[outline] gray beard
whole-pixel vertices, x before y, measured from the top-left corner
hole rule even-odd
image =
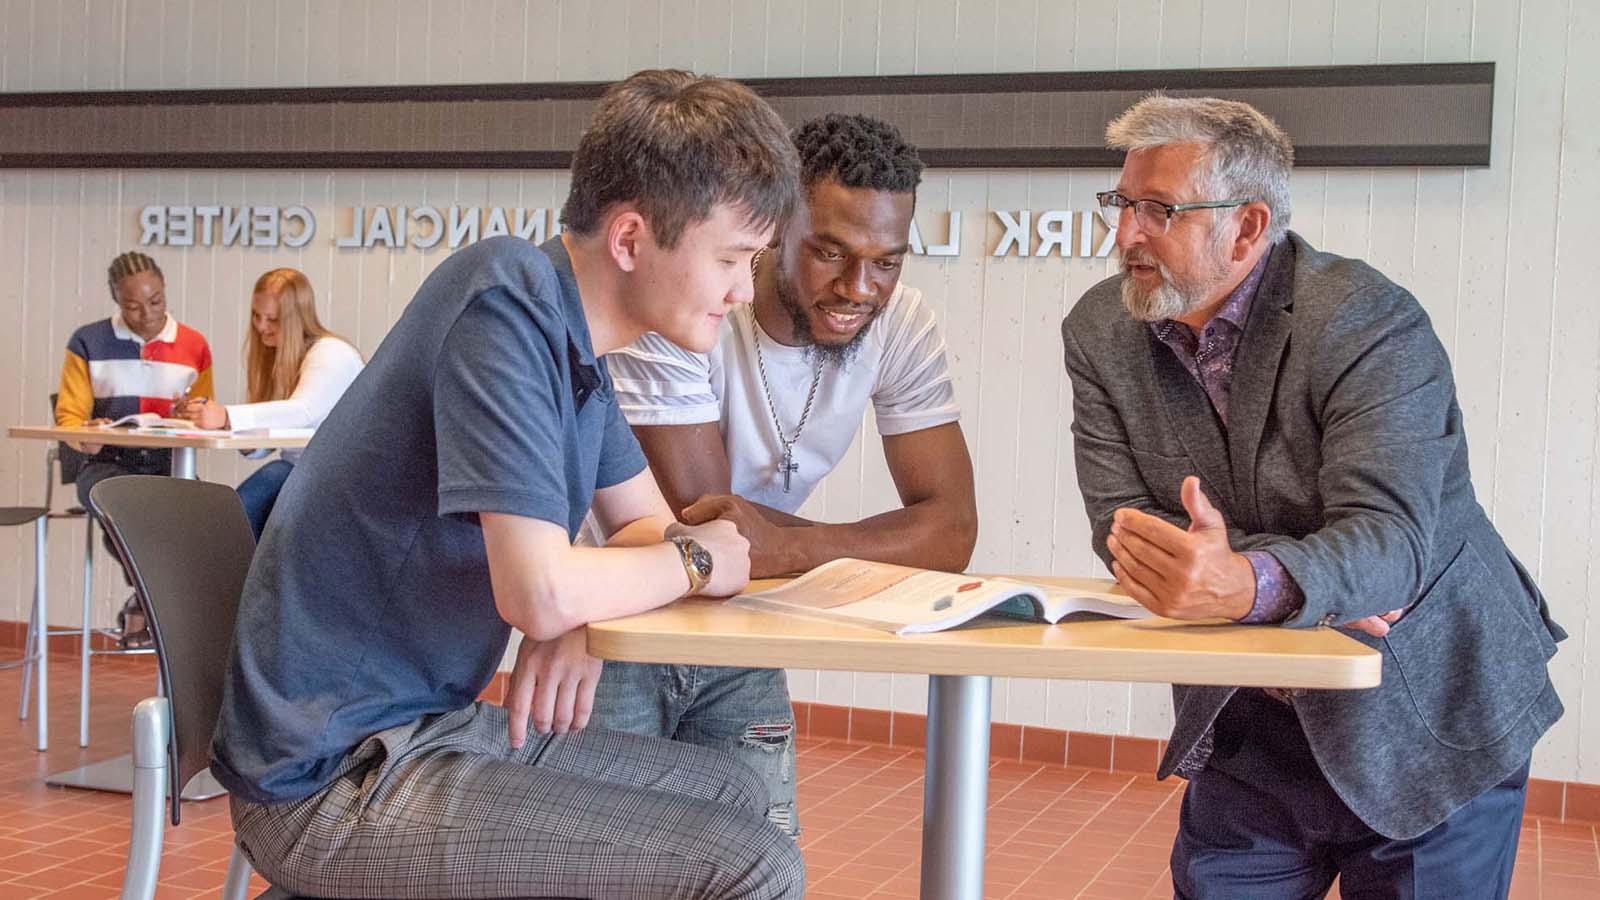
[[[1177,318],[1192,309],[1194,304],[1169,281],[1167,273],[1162,270],[1163,282],[1152,289],[1142,289],[1129,277],[1125,276],[1120,287],[1123,305],[1137,321],[1154,322]]]
[[[1129,276],[1125,257],[1121,294],[1123,304],[1129,313],[1138,321],[1155,322],[1177,318],[1204,306],[1211,291],[1226,277],[1226,262],[1217,251],[1208,260],[1210,271],[1192,278],[1176,278],[1165,265],[1142,255],[1138,262],[1155,265],[1161,277],[1161,283],[1151,289],[1143,289]]]

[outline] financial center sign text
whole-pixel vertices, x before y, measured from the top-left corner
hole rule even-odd
[[[343,228],[331,239],[337,247],[353,249],[428,250],[442,245],[452,250],[488,237],[511,234],[538,244],[562,230],[554,209],[456,206],[443,209],[427,206],[361,206],[344,208],[339,215]],[[172,247],[307,247],[319,230],[316,215],[305,206],[217,206],[146,206],[139,212],[140,245]],[[1115,248],[1115,230],[1094,210],[989,210],[1000,235],[986,251],[994,256],[1104,258]],[[961,255],[963,213],[952,209],[939,216],[939,234],[924,234],[914,220],[909,237],[910,253],[930,257],[952,257]]]

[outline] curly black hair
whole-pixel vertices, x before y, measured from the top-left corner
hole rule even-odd
[[[923,165],[914,146],[907,142],[893,125],[874,117],[833,113],[803,123],[792,134],[800,158],[801,184],[808,189],[823,180],[834,180],[846,187],[913,193],[920,182]]]

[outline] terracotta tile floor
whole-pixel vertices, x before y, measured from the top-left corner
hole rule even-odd
[[[996,761],[991,771],[986,898],[1117,900],[1171,897],[1166,861],[1181,796],[1181,782],[1157,783],[1151,778],[1078,768]],[[62,655],[52,659],[52,749],[44,755],[32,751],[32,724],[0,727],[0,897],[110,898],[118,896],[128,831],[129,800],[115,795],[46,788],[44,775],[126,751],[131,705],[152,690],[152,658],[95,659],[91,748],[76,748],[77,658]],[[885,746],[837,741],[804,741],[800,751],[800,793],[812,899],[915,898],[918,885],[922,754]],[[1517,900],[1592,900],[1600,896],[1600,851],[1595,828],[1529,818],[1524,825],[1513,897]],[[230,829],[224,801],[185,804],[183,825],[168,829],[158,897],[217,896],[230,850]],[[0,714],[12,722],[21,675],[16,670],[0,672]]]

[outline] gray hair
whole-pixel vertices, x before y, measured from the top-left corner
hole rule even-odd
[[[1264,202],[1272,214],[1267,236],[1268,244],[1280,241],[1288,229],[1291,211],[1289,176],[1293,161],[1293,146],[1287,134],[1270,118],[1246,103],[1215,98],[1172,97],[1157,93],[1143,98],[1112,121],[1106,129],[1107,146],[1127,153],[1181,143],[1197,143],[1205,147],[1200,160],[1205,169],[1195,175],[1198,186],[1215,194],[1206,200],[1246,199]]]

